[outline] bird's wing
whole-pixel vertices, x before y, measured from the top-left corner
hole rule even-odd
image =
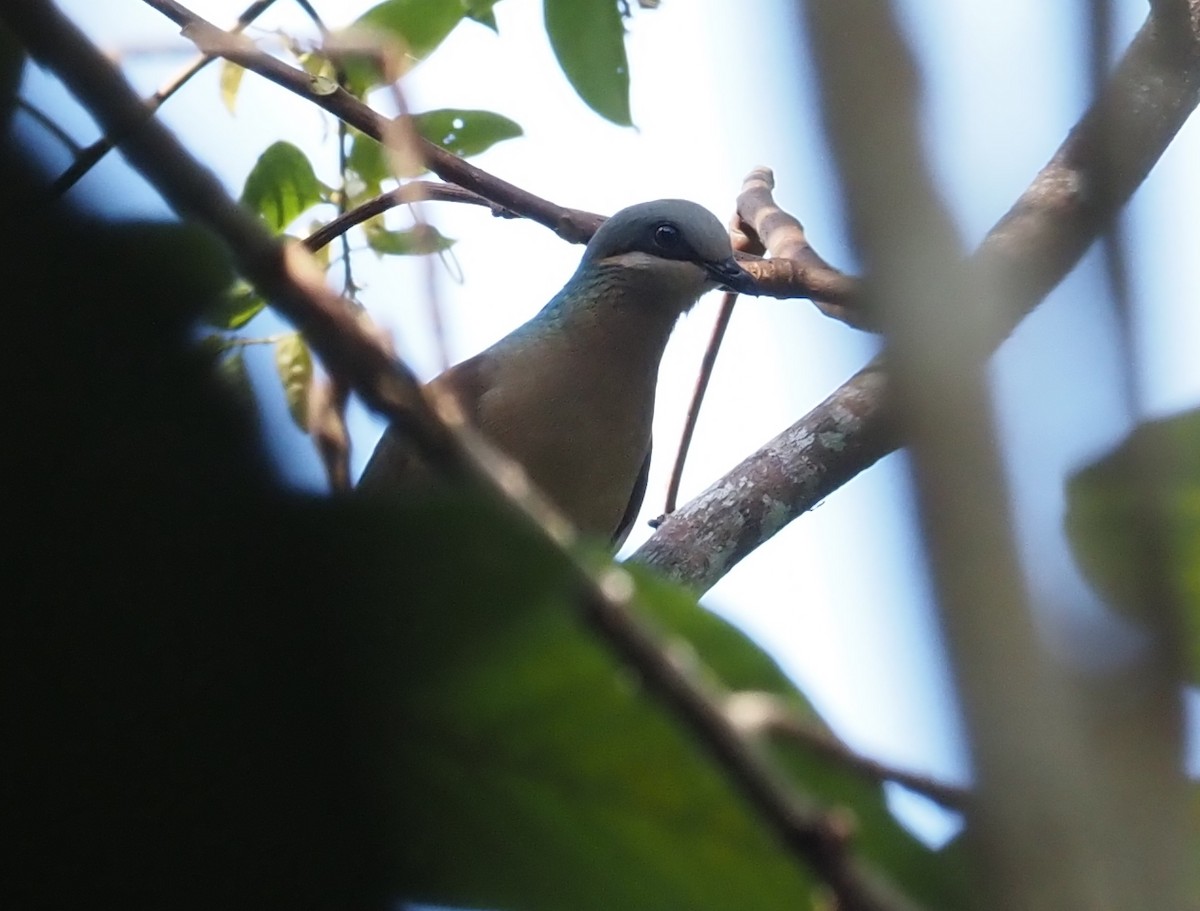
[[[393,493],[425,487],[434,482],[434,477],[407,435],[395,426],[391,424],[385,431],[362,474],[357,485],[359,491]],[[442,373],[431,382],[454,393],[460,405],[471,420],[476,421],[479,400],[491,382],[485,359],[477,355]]]
[[[641,507],[647,489],[652,447],[652,442],[648,442],[645,456],[632,490],[628,504],[613,536],[613,545],[614,551],[620,548],[630,533]]]
[[[452,392],[466,415],[473,423],[478,424],[478,412],[480,400],[495,382],[495,370],[488,367],[493,361],[486,356],[490,351],[485,351],[459,363],[445,371],[431,381],[429,385]]]

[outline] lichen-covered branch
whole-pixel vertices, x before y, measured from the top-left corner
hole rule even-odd
[[[1010,311],[1000,315],[981,343],[994,347],[1071,269],[1144,179],[1200,100],[1200,0],[1190,0],[1192,28],[1183,42],[1175,30],[1165,37],[1151,16],[1128,48],[1102,94],[968,262],[979,284],[1003,284]],[[888,380],[876,363],[854,377],[808,414],[668,518],[633,557],[702,592],[781,528],[901,444],[892,431],[887,405]],[[1095,192],[1100,172],[1110,177],[1106,194]],[[1109,135],[1119,138],[1105,154],[1102,146]]]

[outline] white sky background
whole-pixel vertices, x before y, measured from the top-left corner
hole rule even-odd
[[[775,169],[777,202],[802,220],[816,249],[832,262],[853,271],[814,106],[811,72],[795,63],[802,44],[787,0],[665,0],[658,11],[636,11],[628,38],[635,131],[609,125],[577,99],[553,60],[535,0],[506,0],[495,7],[501,36],[467,21],[404,84],[412,109],[489,108],[517,120],[527,134],[474,160],[484,169],[556,202],[608,214],[632,202],[671,196],[691,198],[727,219],[746,171],[762,163]],[[752,554],[705,598],[706,604],[743,626],[772,653],[851,744],[893,763],[962,781],[965,764],[913,524],[902,457],[892,455]],[[977,242],[1048,159],[1085,106],[1083,3],[905,0],[899,3],[926,79],[928,147],[943,191],[969,246]],[[1007,342],[996,361],[998,412],[1009,455],[1022,553],[1053,642],[1113,645],[1118,635],[1076,573],[1060,531],[1063,476],[1114,443],[1127,429],[1111,367],[1115,336],[1094,253]],[[726,338],[694,442],[682,493],[684,502],[826,396],[868,359],[874,340],[819,315],[807,302],[743,299]],[[1128,224],[1148,411],[1157,416],[1200,403],[1199,185],[1200,127],[1192,119],[1139,193]],[[464,283],[437,269],[453,361],[470,355],[534,314],[571,274],[581,253],[536,224],[493,219],[484,209],[442,204],[425,206],[425,217],[452,238]],[[331,120],[282,90],[247,75],[234,118],[219,103],[213,66],[165,107],[163,117],[236,194],[259,152],[280,137],[308,150],[324,180],[336,182]],[[172,24],[135,0],[71,0],[60,4],[108,51],[121,55],[138,89],[149,93],[191,56]],[[382,323],[396,330],[401,351],[425,377],[436,372],[420,264],[365,254],[355,264],[363,300]],[[659,514],[680,425],[719,299],[714,293],[683,321],[664,360],[656,426],[656,455],[644,517]],[[310,446],[285,415],[268,348],[251,358],[265,405],[265,429],[285,475],[304,487],[324,484]],[[130,215],[163,211],[114,157],[79,186],[80,197]],[[360,408],[353,414],[356,470],[363,464],[381,427]],[[1145,0],[1122,0],[1118,44],[1123,48],[1146,14]],[[229,25],[246,3],[196,0],[192,8],[217,24]],[[262,23],[314,34],[288,0],[280,0]],[[372,4],[315,1],[332,26],[341,25]],[[85,143],[94,135],[82,115],[67,123]],[[29,89],[57,98],[45,79],[33,75]],[[279,330],[269,317],[251,324],[254,335]]]

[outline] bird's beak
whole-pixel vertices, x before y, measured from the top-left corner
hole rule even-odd
[[[730,258],[719,262],[707,262],[703,264],[705,270],[709,275],[723,290],[752,295],[759,293],[753,277],[738,264],[734,258]]]

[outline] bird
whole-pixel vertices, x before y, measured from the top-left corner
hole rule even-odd
[[[704,293],[717,289],[756,294],[753,277],[736,262],[727,230],[710,210],[687,200],[665,199],[627,206],[606,220],[591,238],[573,275],[536,315],[486,349],[439,374],[429,385],[453,394],[469,420],[489,442],[522,465],[532,481],[584,535],[605,540],[617,551],[631,529],[645,495],[652,447],[651,430],[659,365],[673,327]],[[416,453],[401,428],[392,424],[384,431],[357,484],[359,492],[377,496],[412,488]]]

